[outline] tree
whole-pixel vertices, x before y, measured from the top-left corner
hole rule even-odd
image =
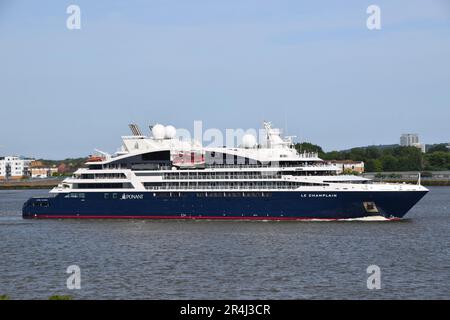
[[[320,154],[324,154],[324,153],[323,149],[319,146],[308,142],[302,142],[304,143],[299,143],[295,144],[295,149],[296,147],[297,151],[301,153],[306,152],[317,152]]]
[[[369,160],[365,161],[365,171],[368,172],[379,172],[383,171],[383,166],[380,160],[376,159],[367,159]]]
[[[381,162],[383,167],[383,170],[388,171],[396,171],[398,168],[398,159],[391,155],[386,155],[381,158]]]
[[[438,151],[426,155],[426,166],[427,170],[446,170],[449,168],[450,162],[450,153],[446,152]]]
[[[379,149],[373,146],[369,146],[371,147],[366,148],[366,157],[369,159],[377,159],[381,157],[381,153]]]
[[[443,152],[450,152],[450,149],[449,149],[447,144],[443,143],[442,144],[438,144],[432,145],[432,146],[428,148],[427,153],[432,153],[440,151]]]

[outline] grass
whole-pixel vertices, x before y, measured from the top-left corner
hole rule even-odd
[[[49,297],[48,300],[72,300],[73,298],[72,296],[68,295],[53,295]]]

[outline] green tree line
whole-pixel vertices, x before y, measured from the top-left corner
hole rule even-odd
[[[400,146],[384,147],[371,146],[367,147],[354,148],[344,151],[337,151],[325,152],[320,146],[306,142],[294,145],[299,152],[318,152],[321,159],[328,160],[344,160],[365,161],[365,172],[398,171],[431,171],[450,170],[450,151],[445,144],[434,145],[429,148],[426,153],[422,153],[421,150],[415,147],[404,147]]]

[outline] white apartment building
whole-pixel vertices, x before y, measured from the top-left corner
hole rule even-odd
[[[31,163],[34,159],[25,159],[20,157],[12,156],[7,156],[5,157],[0,157],[0,180],[7,179],[19,179],[25,176],[29,176],[29,168]]]
[[[421,143],[420,143],[418,134],[415,134],[410,133],[406,134],[402,134],[400,138],[400,145],[403,146],[413,146],[418,148],[421,149],[421,150],[424,154],[426,150],[425,144]]]
[[[418,134],[414,134],[408,133],[410,134],[402,134],[400,138],[400,145],[403,146],[411,146],[414,144],[419,143],[419,138]]]

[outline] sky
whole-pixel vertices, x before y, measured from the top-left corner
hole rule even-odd
[[[418,133],[423,143],[450,142],[450,0],[406,0],[392,1],[370,0],[327,1],[275,0],[169,0],[127,1],[99,0],[43,1],[0,0],[0,155],[20,155],[38,158],[58,159],[87,156],[96,148],[110,152],[115,152],[121,143],[120,136],[129,134],[128,123],[138,123],[146,134],[149,125],[159,123],[192,130],[194,120],[202,120],[204,129],[260,128],[263,120],[269,120],[300,142],[306,141],[321,145],[326,151],[347,149],[358,146],[399,143],[400,133]],[[73,3],[81,8],[81,30],[68,30],[66,8]],[[381,8],[381,30],[368,30],[366,8],[373,3]]]

